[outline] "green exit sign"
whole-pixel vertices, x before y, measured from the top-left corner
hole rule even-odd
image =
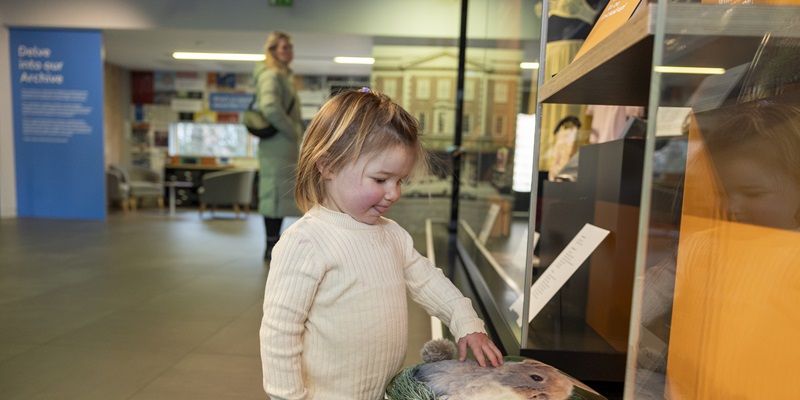
[[[270,5],[275,6],[282,6],[291,7],[293,4],[293,0],[269,0]]]

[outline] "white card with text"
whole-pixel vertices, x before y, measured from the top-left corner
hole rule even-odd
[[[530,288],[530,301],[528,317],[529,324],[542,309],[607,236],[609,231],[587,223],[578,233]],[[514,311],[519,316],[517,321],[520,326],[522,321],[523,296],[521,296],[511,305],[510,310]]]

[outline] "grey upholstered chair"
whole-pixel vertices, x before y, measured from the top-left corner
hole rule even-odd
[[[118,204],[120,205],[123,211],[127,212],[129,203],[130,191],[130,187],[126,182],[123,172],[117,168],[110,167],[106,171],[106,187],[107,201],[109,205]]]
[[[133,210],[136,210],[138,203],[147,198],[154,198],[157,202],[159,208],[164,208],[164,188],[162,176],[157,172],[146,168],[135,166],[126,169],[112,164],[109,169],[112,173],[121,175],[124,183],[128,186],[129,190],[128,203]]]
[[[239,218],[240,206],[243,206],[245,214],[249,213],[255,175],[255,171],[251,170],[226,170],[205,174],[202,179],[202,185],[198,190],[200,202],[200,215],[202,215],[207,206],[211,206],[212,218],[216,206],[232,206],[237,218]]]

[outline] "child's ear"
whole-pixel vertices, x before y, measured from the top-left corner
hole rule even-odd
[[[323,179],[329,179],[333,176],[332,175],[329,168],[328,168],[323,160],[317,160],[315,164],[316,167],[320,173]]]

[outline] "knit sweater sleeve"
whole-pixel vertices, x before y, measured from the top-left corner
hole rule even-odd
[[[435,316],[444,322],[457,340],[471,333],[479,332],[486,333],[483,322],[477,315],[471,304],[471,301],[462,294],[449,279],[445,277],[441,269],[434,266],[429,259],[425,258],[414,249],[412,237],[404,230],[398,226],[403,242],[403,247],[406,285],[414,301],[418,303],[430,314]]]
[[[274,249],[265,291],[263,310],[263,317],[260,330],[260,346],[262,363],[263,385],[268,396],[273,400],[306,399],[308,389],[304,387],[301,365],[304,325],[315,296],[317,288],[325,273],[325,265],[315,257],[314,244],[308,239],[299,234],[284,234],[281,240]]]

